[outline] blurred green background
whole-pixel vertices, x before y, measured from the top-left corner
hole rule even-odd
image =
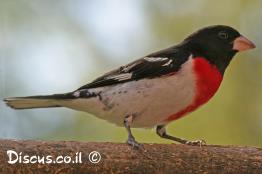
[[[170,124],[167,129],[171,134],[188,139],[205,139],[208,144],[230,144],[262,146],[262,52],[261,48],[262,40],[262,24],[261,15],[262,1],[258,0],[249,1],[243,0],[222,0],[218,1],[202,0],[168,0],[164,1],[156,0],[62,0],[11,0],[0,0],[0,48],[1,52],[0,63],[0,98],[41,94],[51,94],[71,91],[89,82],[99,75],[154,51],[162,49],[179,42],[186,36],[201,27],[216,24],[222,24],[229,25],[237,29],[257,45],[257,49],[247,52],[238,54],[228,68],[220,90],[210,102],[195,112]],[[1,101],[0,106],[0,138],[93,141],[104,141],[125,142],[127,133],[124,129],[98,119],[91,115],[63,108],[15,111],[9,108]],[[172,143],[158,137],[153,129],[135,129],[134,134],[139,142]]]

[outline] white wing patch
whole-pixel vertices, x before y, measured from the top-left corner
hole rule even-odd
[[[133,63],[133,64],[126,67],[124,67],[123,71],[126,72],[127,72],[133,68],[134,67],[138,65],[139,63],[140,62],[136,63]]]
[[[168,66],[174,61],[170,59],[167,63],[166,63],[161,66]]]
[[[111,79],[121,81],[127,80],[131,79],[132,75],[132,73],[123,73],[125,74],[120,74],[107,77],[104,79]]]
[[[146,57],[143,59],[149,62],[159,62],[168,60],[170,58],[165,58],[161,57],[157,58],[151,57]]]
[[[133,73],[121,73],[123,74],[119,74],[106,77],[105,79],[110,80],[110,79],[115,80],[121,81],[128,80],[132,78]],[[159,58],[150,57],[146,57],[143,59],[149,62],[161,62],[165,63],[161,66],[166,66],[170,65],[173,61],[168,58],[159,57]],[[124,68],[123,71],[126,72],[127,72],[135,66],[138,64],[135,63],[131,65]],[[170,61],[167,61],[168,60]]]

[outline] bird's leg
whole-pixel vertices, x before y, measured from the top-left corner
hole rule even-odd
[[[165,127],[165,125],[158,125],[156,129],[156,133],[161,137],[167,139],[168,139],[184,144],[198,146],[202,147],[201,146],[206,144],[207,143],[203,140],[200,140],[190,141],[176,137],[172,136],[167,134]]]
[[[133,120],[133,116],[131,115],[129,115],[125,117],[124,121],[124,125],[128,133],[128,134],[127,144],[131,145],[133,148],[139,148],[140,146],[141,145],[137,142],[136,141],[133,135],[132,134],[130,126]]]

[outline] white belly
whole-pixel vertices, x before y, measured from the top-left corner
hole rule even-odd
[[[90,92],[95,91],[101,91],[101,99],[97,97],[86,99],[77,99],[62,103],[63,106],[78,110],[85,111],[93,114],[98,117],[121,126],[123,126],[124,117],[128,115],[133,115],[134,119],[131,127],[152,127],[159,124],[163,124],[168,117],[184,109],[192,103],[194,99],[196,89],[195,84],[195,77],[192,71],[193,61],[191,60],[186,62],[181,69],[176,74],[159,78],[138,80],[112,86],[90,89]]]

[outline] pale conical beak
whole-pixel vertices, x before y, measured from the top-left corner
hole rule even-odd
[[[237,51],[243,51],[255,48],[256,47],[254,43],[253,43],[249,40],[243,36],[240,36],[236,38],[233,42],[233,49]]]

